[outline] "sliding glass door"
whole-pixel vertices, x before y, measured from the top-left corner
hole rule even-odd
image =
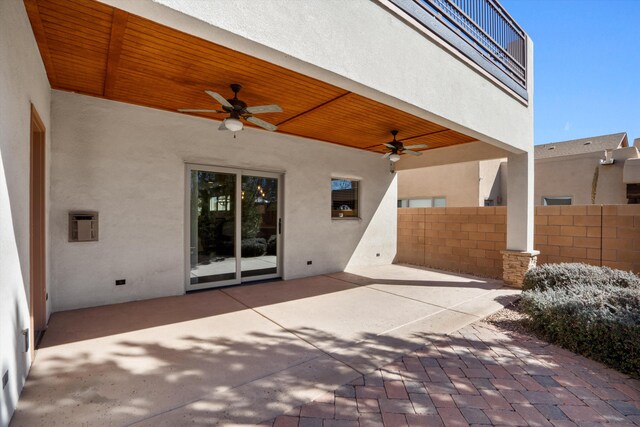
[[[213,282],[226,282],[235,280],[237,273],[237,268],[235,259],[236,245],[236,175],[232,174],[198,170],[192,170],[190,174],[191,184],[190,211],[190,285],[196,285]]]
[[[241,253],[241,277],[244,278],[276,274],[278,270],[278,224],[279,220],[278,187],[279,179],[270,177],[258,176],[246,176],[242,175],[242,184]]]
[[[281,179],[278,174],[189,165],[187,172],[189,185],[187,201],[188,235],[187,249],[188,269],[187,290],[191,290],[230,285],[255,280],[280,277],[281,219],[280,209]]]

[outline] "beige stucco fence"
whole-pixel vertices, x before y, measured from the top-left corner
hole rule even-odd
[[[501,278],[503,261],[501,251],[506,248],[506,207],[466,208],[398,208],[398,246],[396,262],[474,274],[479,276]],[[535,249],[540,251],[537,263],[581,262],[640,272],[640,205],[586,205],[582,206],[537,206],[535,213]]]

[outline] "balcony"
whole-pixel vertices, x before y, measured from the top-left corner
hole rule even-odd
[[[495,0],[388,0],[411,17],[417,24],[434,33],[525,100],[528,100],[527,85],[527,35],[500,4]]]

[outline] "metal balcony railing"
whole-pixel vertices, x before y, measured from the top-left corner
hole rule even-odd
[[[527,35],[496,0],[389,0],[417,21],[443,38],[463,53],[517,92],[526,99],[527,79]],[[505,77],[511,80],[506,81]]]

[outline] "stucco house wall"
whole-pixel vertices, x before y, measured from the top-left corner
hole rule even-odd
[[[597,183],[594,204],[627,204],[626,187],[623,181],[623,173],[624,161],[620,161],[610,165],[601,165],[600,160],[604,157],[602,153],[588,153],[577,156],[570,156],[536,160],[536,173],[539,177],[535,182],[535,205],[543,205],[543,197],[558,197],[567,196],[572,197],[572,205],[583,205],[592,204],[593,179],[597,169]]]
[[[503,181],[501,179],[500,171],[502,163],[506,163],[506,159],[495,159],[493,160],[483,161],[479,162],[479,189],[478,206],[484,206],[485,200],[489,199],[493,201],[494,205],[506,205],[506,196],[503,195],[502,186]]]
[[[619,148],[611,151],[609,157],[615,161],[611,164],[600,164],[606,157],[604,151],[565,156],[536,159],[535,164],[536,175],[534,201],[535,205],[543,205],[543,197],[572,197],[572,205],[605,204],[627,204],[627,188],[624,176],[625,164],[627,164],[627,181],[633,181],[630,171],[638,155],[637,146]],[[434,195],[447,197],[447,206],[459,207],[483,206],[485,199],[501,200],[501,205],[507,205],[507,178],[508,164],[506,159],[498,159],[462,163],[445,166],[435,166],[416,169],[398,171],[398,190],[399,198],[419,198]],[[593,184],[597,169],[597,176],[594,201],[592,199]]]
[[[391,264],[396,253],[396,177],[389,172],[389,165],[376,154],[311,140],[246,128],[234,137],[231,132],[218,132],[218,122],[53,90],[52,114],[53,121],[51,229],[53,307],[56,311],[89,306],[185,293],[185,163],[191,163],[284,173],[284,279],[345,270],[350,265]],[[332,220],[330,216],[330,181],[333,176],[360,180],[360,220]],[[97,210],[100,216],[100,240],[96,242],[68,243],[68,214],[69,210]],[[115,279],[127,279],[126,286],[115,286]]]
[[[505,193],[502,189],[502,179],[500,173],[501,165],[507,160],[503,159],[495,159],[481,161],[457,163],[446,165],[404,170],[398,170],[398,199],[417,199],[431,197],[446,196],[446,207],[461,207],[484,206],[485,199],[491,199],[497,204],[507,198]]]
[[[16,404],[30,365],[30,354],[24,351],[23,329],[29,328],[29,310],[28,306],[30,276],[29,247],[30,123],[32,103],[37,110],[47,130],[46,137],[48,152],[50,137],[50,88],[28,19],[22,2],[15,0],[0,1],[0,313],[0,377],[7,373],[8,383],[0,392],[0,426],[7,425]]]
[[[419,199],[429,197],[435,197],[446,196],[446,206],[452,207],[475,206],[478,202],[479,193],[477,184],[479,169],[478,162],[467,162],[448,165],[436,166],[425,168],[405,170],[398,171],[398,199]]]

